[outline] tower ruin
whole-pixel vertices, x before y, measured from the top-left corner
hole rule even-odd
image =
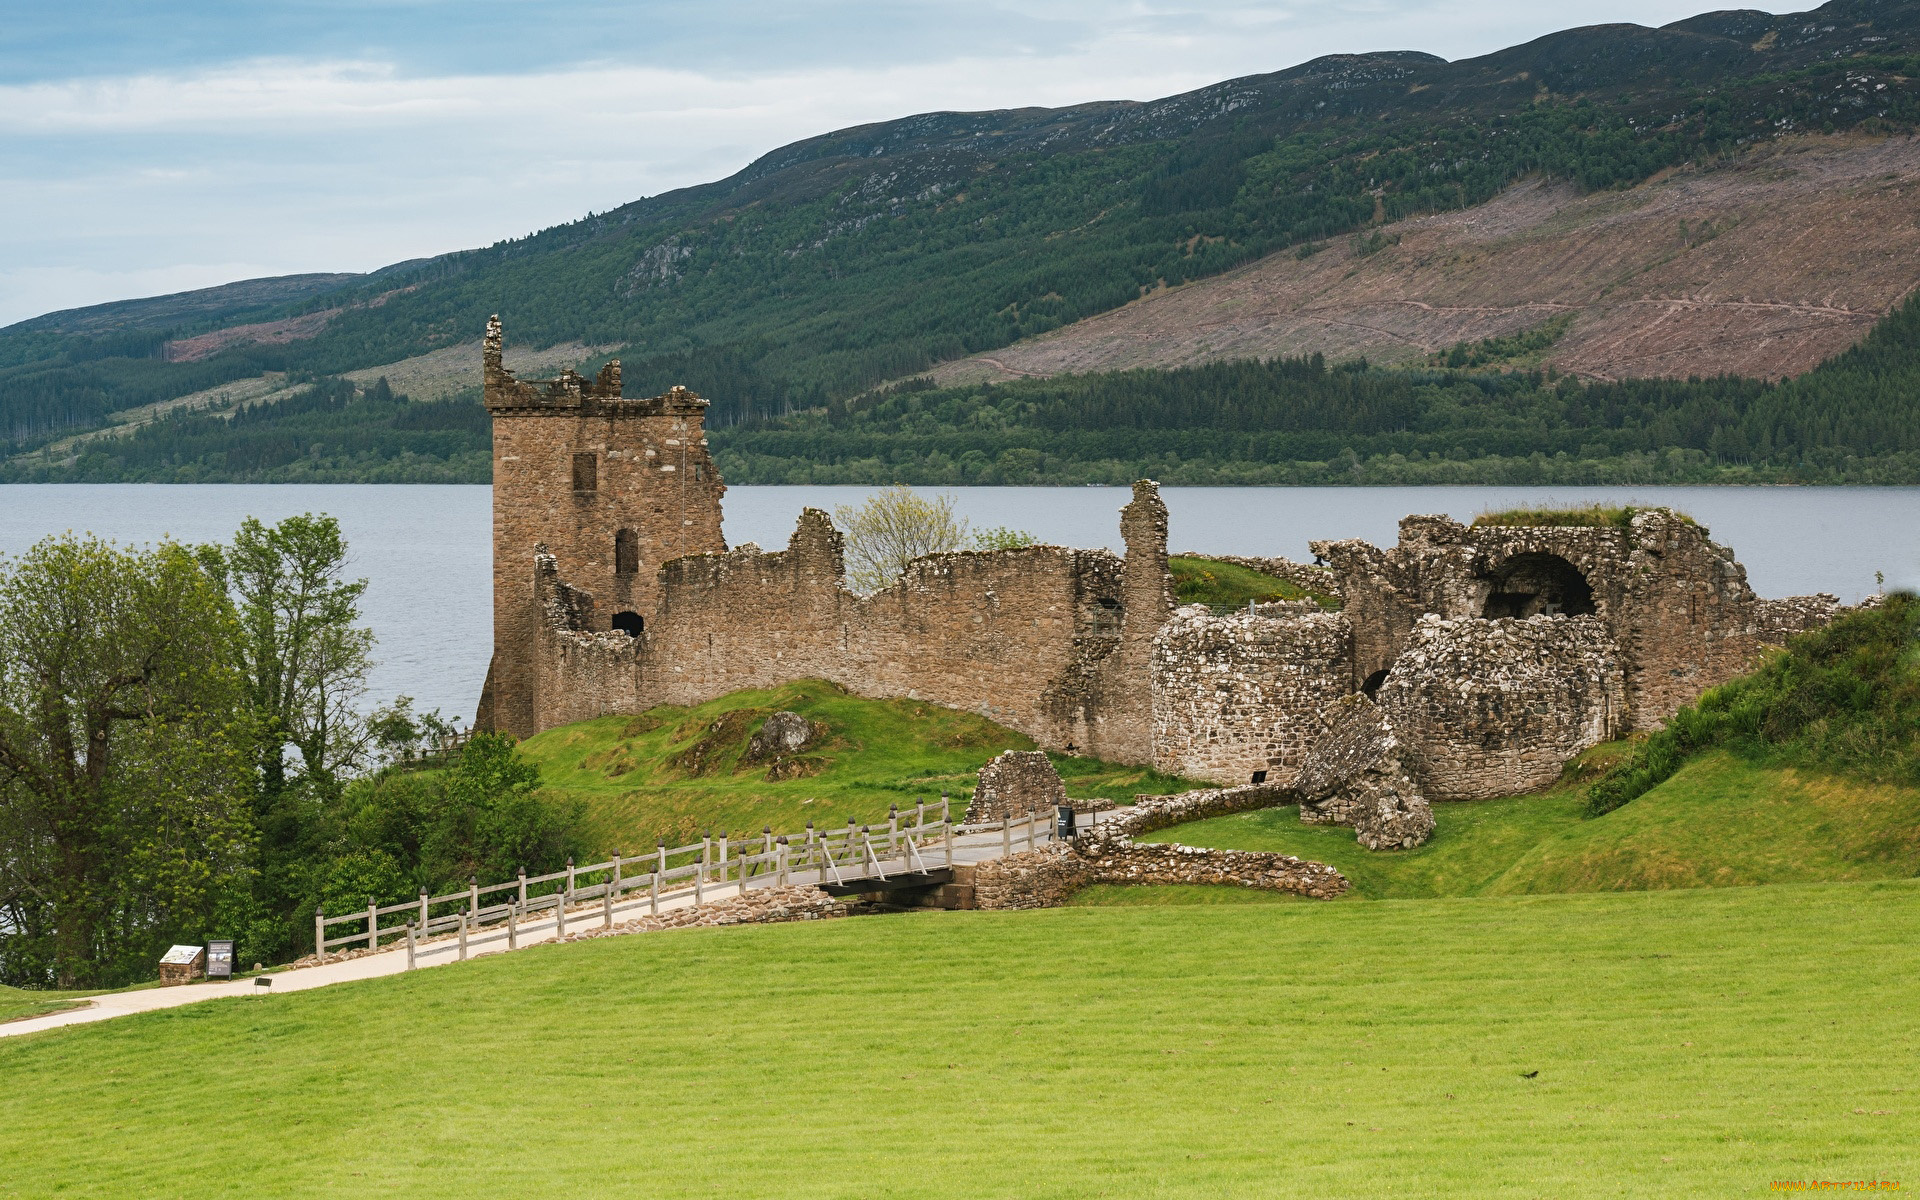
[[[476,725],[525,737],[537,731],[534,704],[535,642],[541,620],[534,562],[537,549],[551,556],[559,574],[588,604],[573,618],[592,630],[622,632],[642,640],[659,604],[657,571],[662,562],[685,555],[724,551],[720,504],[725,488],[708,451],[703,422],[709,402],[680,386],[653,398],[623,398],[619,360],[610,361],[592,380],[567,369],[554,380],[520,381],[502,362],[502,329],[497,315],[488,322],[484,350],[484,401],[493,425],[494,649]]]

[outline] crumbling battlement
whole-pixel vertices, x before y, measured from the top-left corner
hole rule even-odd
[[[1227,784],[1247,783],[1259,771],[1275,784],[1290,781],[1317,732],[1319,710],[1353,690],[1352,628],[1342,613],[1297,613],[1278,618],[1241,612],[1219,616],[1200,605],[1179,608],[1155,638],[1152,667],[1153,761],[1157,770]]]
[[[1401,757],[1429,801],[1478,799],[1533,790],[1551,783],[1575,754],[1625,732],[1626,696],[1618,646],[1597,616],[1555,617],[1537,614],[1529,618],[1447,620],[1433,615],[1423,617],[1377,693],[1378,704],[1402,743]]]

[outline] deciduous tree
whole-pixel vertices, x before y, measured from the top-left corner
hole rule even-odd
[[[125,550],[95,538],[47,538],[0,571],[0,974],[10,983],[70,987],[107,984],[148,976],[154,952],[172,938],[198,939],[246,915],[254,833],[247,802],[247,751],[252,741],[234,649],[240,632],[227,596],[193,553],[170,541],[148,550]]]

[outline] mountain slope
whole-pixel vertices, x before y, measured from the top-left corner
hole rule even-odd
[[[929,373],[943,383],[1196,364],[1224,359],[1320,353],[1335,361],[1361,355],[1378,364],[1414,362],[1458,343],[1512,335],[1560,319],[1551,349],[1536,360],[1559,370],[1597,378],[1731,374],[1768,378],[1802,373],[1856,341],[1920,280],[1920,140],[1813,137],[1790,140],[1707,168],[1682,168],[1629,190],[1581,194],[1572,187],[1532,179],[1475,208],[1387,224],[1372,239],[1339,239],[1307,257],[1285,251],[1183,288],[1168,290],[1020,343],[943,365]]]
[[[619,346],[635,392],[684,383],[716,397],[715,425],[811,406],[1110,310],[1153,290],[1215,275],[1283,247],[1341,237],[1374,225],[1482,204],[1533,173],[1601,191],[1793,133],[1831,129],[1908,130],[1920,117],[1920,4],[1835,0],[1810,14],[1715,13],[1656,30],[1618,24],[1577,29],[1458,64],[1412,52],[1337,56],[1160,100],[966,114],[934,113],[829,134],[776,150],[729,179],[652,198],[530,237],[396,268],[273,308],[128,335],[53,332],[60,322],[0,331],[0,426],[18,449],[105,421],[108,414],[270,371],[331,375],[399,362],[468,341],[495,310],[523,344]],[[166,344],[192,338],[196,361],[163,363]],[[236,324],[262,327],[221,340],[201,338]]]

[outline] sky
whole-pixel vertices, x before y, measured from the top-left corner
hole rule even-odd
[[[971,110],[1161,97],[1233,77],[1282,69],[1330,53],[1412,49],[1462,59],[1578,25],[1619,22],[1659,25],[1717,7],[1701,0],[1182,0],[843,0],[540,0],[0,0],[0,326],[58,309],[277,274],[360,270],[522,235],[647,195],[723,177],[777,146],[830,130],[932,110]],[[1762,4],[1773,12],[1813,7],[1813,3]]]

